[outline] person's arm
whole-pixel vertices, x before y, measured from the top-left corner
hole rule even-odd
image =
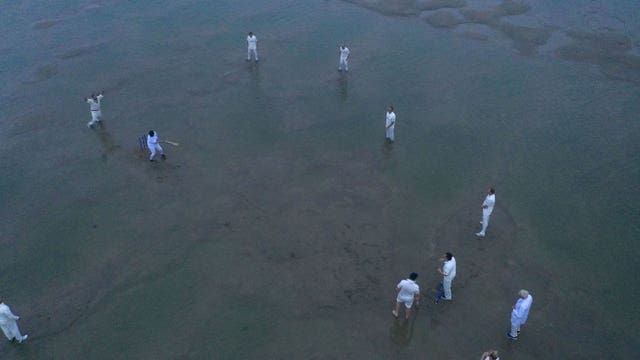
[[[420,296],[420,292],[418,291],[414,296],[414,301],[416,305],[419,305]]]
[[[389,125],[386,127],[389,128],[395,124],[395,117],[394,115],[391,119],[391,121]]]
[[[8,317],[9,317],[14,320],[18,320],[20,317],[12,313],[10,309],[7,306],[6,310],[7,308],[7,313]]]

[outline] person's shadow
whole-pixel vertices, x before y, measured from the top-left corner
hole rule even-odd
[[[415,307],[413,313],[409,319],[405,319],[402,315],[397,318],[394,318],[392,325],[390,329],[390,334],[391,340],[395,345],[406,346],[410,344],[412,338],[415,321],[419,313],[419,307]]]

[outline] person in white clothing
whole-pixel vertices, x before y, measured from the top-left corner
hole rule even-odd
[[[9,341],[17,340],[21,343],[28,338],[27,334],[23,335],[21,334],[16,321],[20,318],[11,312],[10,308],[4,303],[2,298],[0,296],[0,327]]]
[[[442,284],[443,288],[443,294],[439,294],[438,298],[436,300],[436,305],[441,298],[448,301],[452,300],[452,296],[451,289],[452,282],[456,275],[456,260],[450,252],[448,252],[439,260],[443,262],[442,267],[436,268],[438,272],[443,275],[443,280]]]
[[[91,128],[96,123],[101,121],[102,114],[101,113],[101,100],[104,96],[104,90],[102,90],[100,94],[92,94],[90,98],[84,98],[85,102],[87,102],[90,106],[90,112],[92,117],[90,121],[87,123],[87,127]]]
[[[396,305],[395,310],[392,310],[392,314],[397,318],[399,316],[400,306],[403,303],[405,307],[405,318],[409,319],[414,300],[417,306],[419,303],[420,292],[418,284],[414,281],[417,279],[418,275],[417,273],[411,273],[408,279],[403,280],[399,282],[396,288],[397,296],[396,301]]]
[[[249,32],[247,38],[248,49],[247,52],[247,61],[250,61],[252,54],[255,59],[255,62],[258,62],[257,43],[257,37],[251,32]]]
[[[348,62],[350,51],[346,44],[342,44],[339,49],[340,58],[339,59],[339,65],[338,70],[340,71],[344,70],[348,72]]]
[[[496,350],[488,350],[483,353],[480,360],[499,360],[499,352]]]
[[[482,205],[483,213],[482,222],[481,220],[482,227],[481,231],[475,234],[476,236],[480,237],[484,237],[489,223],[490,217],[493,211],[495,204],[495,190],[492,188],[490,188],[486,197]]]
[[[393,106],[389,106],[387,109],[386,118],[386,140],[391,143],[394,141],[394,129],[395,125],[396,117]]]
[[[147,146],[148,148],[151,152],[149,159],[152,163],[154,160],[154,158],[156,154],[156,151],[159,151],[162,159],[166,159],[163,149],[160,145],[158,139],[158,135],[154,130],[150,130],[147,136]]]
[[[516,303],[512,308],[511,319],[511,327],[510,332],[507,333],[507,337],[513,340],[517,339],[520,332],[520,326],[526,323],[533,299],[527,290],[522,289],[518,292],[519,298]]]

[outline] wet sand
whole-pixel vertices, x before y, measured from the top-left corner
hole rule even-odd
[[[6,126],[1,127],[4,204],[2,208],[3,294],[30,338],[24,345],[0,345],[0,354],[7,358],[305,358],[474,358],[489,348],[498,348],[506,359],[583,358],[606,353],[612,358],[630,358],[639,349],[631,326],[618,328],[619,312],[594,305],[602,276],[595,272],[582,277],[554,255],[568,248],[586,252],[592,245],[561,226],[565,223],[583,225],[584,194],[622,188],[637,172],[634,118],[637,94],[634,82],[596,78],[588,70],[517,57],[490,47],[491,41],[475,42],[437,33],[416,19],[387,17],[340,2],[314,3],[278,1],[259,7],[237,4],[196,9],[172,3],[164,7],[111,3],[24,22],[34,38],[52,30],[38,60],[6,65],[15,73],[0,94]],[[424,300],[416,317],[409,323],[391,317],[395,285],[410,272],[417,270]],[[432,304],[439,278],[435,268],[444,251],[452,251],[459,261],[453,303]],[[519,288],[529,288],[535,298],[530,319],[517,343],[506,340],[510,310]],[[309,45],[309,37],[332,41],[350,30],[357,39],[349,76],[335,73],[335,49]],[[162,138],[181,142],[179,147],[164,146],[169,160],[152,165],[138,155],[136,137],[154,127]],[[488,183],[498,188],[498,202],[486,239],[475,239],[483,196]],[[88,110],[78,95],[105,87],[104,125],[87,131]],[[85,11],[96,11],[94,21],[118,26],[67,45],[54,45],[59,37],[85,28]],[[383,145],[381,105],[394,102],[399,116],[398,141],[391,147]],[[248,23],[260,28],[261,65],[244,64],[243,36]],[[588,49],[609,44],[622,56],[630,55],[624,41],[575,33],[571,38]],[[502,18],[491,31],[513,31],[525,50],[543,41],[537,32],[500,29]],[[576,245],[544,242],[555,229]],[[622,199],[589,198],[599,206],[606,202],[625,211]],[[379,49],[384,47],[413,55],[401,58]],[[586,261],[577,257],[566,261],[582,270]],[[557,224],[540,215],[551,208]],[[557,207],[558,202],[570,202],[576,209]],[[626,191],[623,196],[633,200],[638,193]],[[541,186],[550,198],[536,195]],[[412,56],[423,59],[418,70]],[[572,167],[586,158],[598,160]],[[568,278],[581,280],[567,287]]]

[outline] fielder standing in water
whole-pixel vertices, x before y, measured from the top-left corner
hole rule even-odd
[[[344,69],[347,73],[348,71],[348,60],[350,51],[346,44],[342,44],[339,49],[340,58],[339,59],[339,65],[338,70],[341,71]]]
[[[247,38],[247,43],[248,47],[247,54],[247,61],[251,60],[252,53],[255,59],[255,62],[258,62],[257,43],[257,37],[251,32],[249,32]]]
[[[491,214],[492,214],[495,204],[495,190],[492,188],[490,188],[486,197],[482,205],[483,214],[481,223],[482,227],[481,231],[475,234],[478,237],[484,237],[486,234],[486,230],[488,226]]]
[[[156,151],[159,151],[162,159],[166,159],[163,149],[160,145],[158,140],[158,136],[156,132],[154,130],[150,130],[147,136],[147,146],[148,148],[151,152],[149,159],[149,161],[153,162],[156,154]]]
[[[387,110],[386,117],[386,141],[390,143],[394,143],[394,130],[396,118],[396,116],[393,110],[394,110],[393,106],[389,106]]]
[[[97,94],[92,94],[90,98],[84,98],[85,102],[87,102],[90,106],[90,110],[92,118],[87,124],[87,127],[91,128],[96,123],[101,121],[102,114],[101,113],[101,99],[103,98],[104,90],[102,90],[100,94],[96,95]]]
[[[16,321],[20,318],[11,312],[10,308],[4,303],[2,298],[0,296],[0,327],[9,341],[17,340],[21,343],[28,338],[27,334],[23,335],[21,334]]]

